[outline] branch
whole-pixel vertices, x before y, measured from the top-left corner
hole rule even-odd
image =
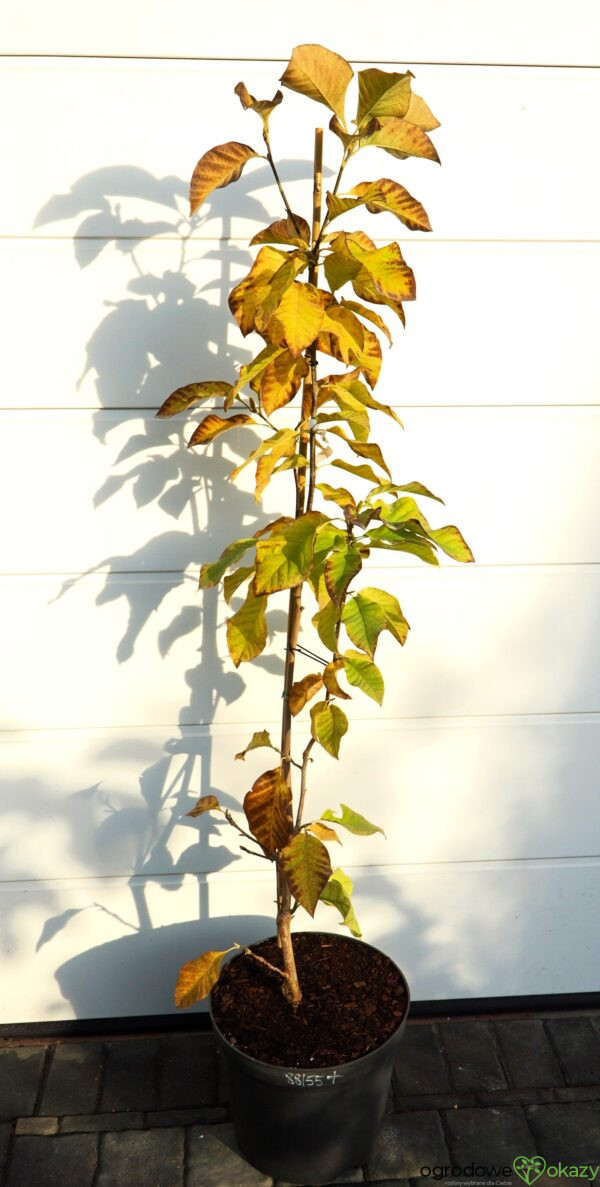
[[[307,771],[310,753],[315,743],[315,739],[311,737],[303,753],[301,776],[301,782],[299,802],[298,807],[295,826],[296,831],[300,828],[307,787]]]
[[[267,159],[271,168],[288,216],[292,222],[298,236],[302,238],[301,230],[291,209],[272,155],[269,136],[267,129],[265,127],[263,135],[267,151]]]
[[[236,829],[240,834],[248,840],[254,843],[256,842],[256,838],[241,828],[227,809],[224,809],[224,815],[230,825]]]
[[[262,957],[255,953],[249,948],[244,948],[243,953],[249,956],[256,961],[267,968],[272,972],[276,974],[285,980],[285,973],[267,961]]]

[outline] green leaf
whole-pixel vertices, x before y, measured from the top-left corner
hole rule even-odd
[[[356,122],[360,127],[374,117],[379,118],[393,116],[401,118],[408,112],[411,95],[411,80],[414,76],[410,72],[398,73],[383,71],[377,68],[369,68],[358,72],[358,81],[359,93]]]
[[[327,649],[335,653],[337,650],[336,627],[339,620],[339,609],[333,602],[329,602],[313,616],[312,621],[318,633],[320,640]]]
[[[315,696],[321,689],[323,685],[323,678],[321,673],[310,673],[301,680],[294,683],[291,688],[288,700],[289,708],[292,716],[296,716],[313,696]]]
[[[225,577],[223,584],[225,601],[229,604],[233,595],[238,588],[248,577],[254,573],[254,565],[241,567]]]
[[[386,624],[385,615],[381,606],[373,599],[360,592],[352,597],[346,604],[342,613],[342,620],[352,642],[373,658],[379,636]]]
[[[341,814],[337,817],[332,810],[328,809],[319,816],[321,820],[328,821],[343,827],[353,834],[362,836],[380,833],[385,836],[383,829],[371,823],[363,816],[342,803],[341,806]]]
[[[429,529],[428,534],[433,541],[449,556],[453,559],[462,562],[474,562],[474,555],[457,527],[453,525],[448,525],[439,529]]]
[[[280,754],[278,747],[274,746],[270,738],[269,732],[265,730],[261,730],[253,733],[250,743],[242,752],[238,752],[235,756],[235,760],[244,760],[247,753],[255,749],[262,748],[270,748]]]
[[[226,432],[238,428],[256,424],[255,418],[246,414],[236,414],[230,417],[222,418],[216,414],[210,412],[196,428],[188,443],[188,449],[200,444],[206,444]]]
[[[202,565],[201,569],[199,587],[204,588],[212,587],[218,584],[226,570],[237,562],[249,548],[255,546],[256,540],[251,537],[239,539],[231,543],[226,547],[217,561]]]
[[[242,662],[250,661],[263,652],[267,639],[266,604],[267,600],[266,596],[257,596],[250,584],[246,599],[241,607],[227,622],[226,628],[229,653],[236,667]]]
[[[383,483],[378,485],[373,491],[369,492],[367,499],[369,501],[381,494],[406,492],[407,493],[417,494],[431,499],[443,504],[444,501],[433,493],[421,483],[415,481],[403,485],[399,485],[392,483]]]
[[[300,584],[309,575],[312,565],[315,534],[319,526],[325,522],[326,518],[322,513],[312,511],[306,513],[282,528],[267,539],[258,540],[256,547],[256,573],[254,581],[254,593],[259,594],[268,594]]]
[[[318,44],[303,44],[294,48],[290,61],[280,80],[284,86],[325,105],[336,114],[343,124],[345,119],[344,104],[346,91],[353,74],[352,68],[344,58]]]
[[[362,559],[356,545],[350,545],[346,542],[343,546],[337,549],[328,556],[324,566],[324,576],[327,589],[332,600],[339,605],[343,601],[350,583],[362,567]]]
[[[380,671],[372,660],[360,652],[349,650],[344,653],[343,658],[346,677],[350,684],[357,687],[381,706],[384,694],[384,681]]]
[[[292,801],[291,790],[280,769],[276,768],[265,772],[255,781],[251,789],[245,796],[243,805],[250,829],[266,854],[270,856],[286,845],[290,837],[292,826],[289,809]]]
[[[220,381],[203,381],[186,385],[175,390],[162,405],[156,414],[157,417],[164,418],[170,417],[186,410],[197,402],[217,396],[227,397],[232,389],[232,384]]]
[[[199,798],[193,808],[185,814],[187,816],[195,818],[209,811],[217,810],[223,811],[217,797],[211,794]]]
[[[222,960],[228,953],[239,947],[237,943],[226,950],[220,951],[207,951],[198,958],[183,965],[179,972],[175,992],[175,1005],[179,1008],[186,1008],[195,1004],[207,996],[218,979],[220,974]]]
[[[341,869],[337,868],[333,872],[321,894],[320,901],[338,909],[342,917],[342,924],[348,927],[353,936],[360,938],[362,934],[352,904],[351,897],[353,889],[353,884],[349,876],[344,873]]]
[[[332,874],[328,851],[320,840],[302,831],[295,835],[282,852],[281,857],[284,873],[294,897],[312,917],[323,889]]]
[[[208,195],[216,189],[224,187],[239,178],[247,161],[260,155],[248,145],[232,141],[214,147],[201,157],[193,172],[190,189],[190,214],[194,214],[200,207]]]
[[[368,540],[370,545],[381,549],[407,553],[416,556],[424,562],[437,566],[439,562],[433,544],[426,538],[412,531],[406,526],[398,528],[394,528],[384,525],[369,531]]]
[[[331,756],[337,759],[339,755],[339,749],[342,738],[348,730],[348,719],[339,707],[326,701],[316,703],[311,710],[311,729],[312,735]]]
[[[401,610],[399,602],[392,594],[374,587],[367,587],[354,596],[362,600],[363,611],[368,602],[377,606],[384,616],[384,625],[382,629],[388,630],[402,646],[405,642],[408,634],[409,626]],[[356,638],[351,639],[357,646],[362,647]],[[348,624],[345,624],[349,634]]]

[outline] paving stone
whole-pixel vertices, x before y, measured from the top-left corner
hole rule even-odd
[[[495,1031],[511,1086],[515,1088],[564,1086],[564,1078],[541,1021],[537,1018],[527,1020],[503,1020],[495,1024]]]
[[[43,1136],[49,1136],[58,1133],[59,1123],[59,1117],[42,1117],[37,1116],[17,1119],[15,1125],[15,1134],[18,1136],[25,1134],[35,1134]]]
[[[545,1158],[548,1163],[566,1163],[581,1164],[591,1161],[595,1164],[600,1161],[600,1112],[593,1103],[581,1102],[529,1106],[525,1111],[530,1126],[536,1141],[536,1151]]]
[[[150,1110],[156,1108],[156,1097],[155,1086],[159,1048],[157,1040],[143,1039],[138,1040],[114,1041],[106,1044],[106,1063],[105,1077],[100,1099],[100,1112],[142,1111]]]
[[[456,1090],[482,1091],[507,1088],[507,1082],[495,1049],[489,1027],[486,1022],[472,1021],[451,1021],[439,1026],[440,1033],[450,1064],[450,1073]]]
[[[14,1138],[5,1187],[91,1187],[97,1164],[97,1136],[85,1134],[53,1137],[27,1136]]]
[[[451,1092],[451,1086],[443,1051],[437,1028],[430,1024],[421,1024],[407,1027],[399,1045],[394,1067],[393,1082],[395,1095],[415,1096],[421,1093],[442,1094]]]
[[[225,1122],[229,1119],[228,1110],[222,1106],[206,1106],[201,1108],[191,1109],[178,1109],[150,1112],[146,1113],[146,1123],[149,1128],[160,1126],[187,1126],[201,1124],[215,1124]]]
[[[600,1079],[600,1036],[589,1018],[583,1017],[548,1019],[546,1026],[554,1044],[568,1084],[573,1085],[597,1084]]]
[[[554,1089],[554,1098],[561,1101],[596,1100],[600,1098],[600,1084],[588,1085],[558,1089]]]
[[[273,1180],[252,1167],[242,1156],[237,1146],[231,1124],[208,1128],[203,1126],[193,1127],[188,1131],[188,1167],[186,1187],[271,1187]]]
[[[452,1091],[445,1094],[426,1094],[414,1096],[400,1096],[396,1097],[394,1112],[400,1113],[414,1110],[427,1111],[463,1107],[475,1107],[479,1102],[473,1093],[458,1093]]]
[[[346,1172],[330,1182],[326,1187],[333,1187],[334,1184],[337,1187],[348,1187],[357,1183],[364,1183],[365,1181],[363,1172],[361,1168],[357,1168],[352,1172]],[[273,1187],[306,1187],[306,1185],[280,1180],[276,1180]],[[397,1187],[396,1183],[393,1187]]]
[[[172,1108],[183,1108],[204,1105],[216,1105],[218,1101],[216,1053],[213,1037],[205,1034],[186,1034],[166,1037],[161,1042],[161,1064],[159,1086],[159,1107]]]
[[[2,1171],[6,1161],[10,1143],[12,1136],[12,1125],[9,1123],[0,1124],[0,1181],[2,1181]]]
[[[506,1105],[513,1104],[522,1106],[526,1104],[537,1103],[549,1103],[556,1100],[557,1089],[549,1088],[538,1088],[497,1090],[493,1092],[477,1092],[475,1104],[481,1106],[488,1106],[495,1107],[499,1105]]]
[[[438,1112],[419,1112],[415,1111],[405,1116],[395,1116],[385,1120],[378,1135],[373,1151],[365,1169],[367,1181],[379,1181],[383,1179],[398,1180],[420,1175],[421,1167],[443,1165],[448,1162],[449,1155]]]
[[[126,1112],[122,1113],[98,1113],[86,1115],[63,1116],[60,1121],[60,1132],[101,1132],[106,1131],[115,1132],[128,1129],[144,1129],[144,1114],[140,1112]]]
[[[493,1164],[510,1167],[517,1154],[532,1150],[532,1137],[522,1110],[514,1105],[494,1108],[480,1108],[449,1111],[444,1114],[444,1121],[454,1164],[465,1167],[472,1163],[489,1167]],[[490,1178],[496,1179],[497,1174],[490,1174]]]
[[[8,1046],[0,1049],[0,1119],[9,1119],[33,1113],[46,1052],[46,1046],[24,1045],[22,1046]]]
[[[103,1049],[101,1043],[64,1043],[56,1046],[53,1051],[39,1111],[42,1114],[57,1115],[61,1114],[90,1113],[96,1108],[99,1090],[103,1060]]]
[[[102,1134],[100,1141],[99,1171],[95,1187],[183,1187],[184,1175],[184,1129],[134,1131]]]

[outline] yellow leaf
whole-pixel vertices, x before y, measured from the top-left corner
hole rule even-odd
[[[274,275],[287,259],[286,253],[270,246],[264,246],[259,252],[249,272],[244,278],[231,292],[229,298],[229,307],[244,336],[255,329],[255,315],[257,306],[268,295],[271,281]]]
[[[365,329],[364,345],[361,351],[354,351],[355,361],[358,365],[363,375],[371,387],[375,387],[379,378],[382,362],[382,354],[380,342],[375,334]]]
[[[248,145],[232,141],[216,146],[207,152],[198,162],[193,173],[190,188],[190,213],[194,214],[212,191],[226,186],[239,178],[247,161],[260,155]]]
[[[243,805],[251,832],[269,857],[287,844],[291,833],[292,823],[289,813],[291,802],[291,791],[279,768],[265,772],[255,781],[250,791],[246,794]]]
[[[348,720],[342,710],[337,706],[326,701],[316,703],[311,710],[311,729],[312,735],[331,756],[337,759],[339,755],[339,749],[342,738],[348,730]]]
[[[379,147],[387,151],[392,155],[402,159],[408,156],[414,156],[424,158],[439,163],[440,159],[436,149],[426,132],[416,125],[405,119],[392,118],[382,119],[380,128],[361,140],[362,146],[370,146]]]
[[[323,685],[323,676],[319,673],[311,673],[301,680],[294,683],[291,688],[288,700],[289,709],[292,715],[296,716],[312,697],[318,693]]]
[[[332,601],[340,605],[343,601],[350,583],[360,570],[362,566],[362,560],[360,554],[355,546],[349,546],[346,541],[343,546],[330,554],[325,562],[324,569],[324,576],[327,589]]]
[[[362,934],[352,904],[351,897],[353,886],[351,879],[338,867],[332,874],[320,897],[320,901],[328,905],[337,907],[342,917],[342,923],[348,927],[353,936],[360,938]]]
[[[326,825],[320,822],[312,822],[311,824],[307,825],[306,830],[322,841],[336,842],[341,845],[342,843],[339,837],[335,831]]]
[[[309,365],[304,356],[296,357],[288,349],[273,359],[265,369],[260,382],[260,396],[263,408],[269,416],[275,411],[289,403],[299,389],[303,379],[309,372]]]
[[[241,584],[251,576],[254,572],[254,565],[241,567],[224,577],[223,584],[223,589],[225,601],[229,604],[233,595]]]
[[[234,88],[234,93],[238,95],[243,108],[246,110],[251,109],[261,116],[265,128],[268,127],[268,120],[274,109],[282,102],[283,98],[282,92],[278,90],[272,100],[257,100],[248,91],[244,83],[240,81]]]
[[[244,760],[247,753],[255,749],[264,747],[271,748],[279,752],[277,747],[275,747],[271,741],[269,732],[265,730],[253,732],[251,740],[247,747],[241,752],[236,753],[235,760]]]
[[[187,1008],[197,1003],[209,994],[219,977],[223,958],[230,952],[239,947],[237,943],[223,951],[210,951],[206,952],[196,959],[183,965],[179,972],[175,992],[175,1005],[179,1008]]]
[[[281,352],[281,348],[268,344],[250,363],[243,365],[240,369],[239,377],[226,400],[226,406],[230,405],[241,390],[254,379],[261,377],[267,367]]]
[[[318,44],[304,44],[294,48],[290,61],[280,80],[283,85],[316,101],[324,104],[337,115],[343,124],[345,120],[344,105],[346,91],[353,74],[352,68],[344,58]]]
[[[364,345],[365,331],[359,320],[351,310],[340,306],[336,303],[332,303],[324,312],[322,327],[322,332],[332,334],[337,340],[338,346],[342,361],[348,363],[350,359],[350,353],[362,350]]]
[[[392,345],[392,337],[388,327],[379,314],[374,310],[368,308],[359,302],[342,299],[341,303],[341,307],[348,310],[369,321],[385,334],[390,346]]]
[[[354,650],[348,650],[343,657],[346,677],[350,684],[357,687],[381,706],[384,694],[384,682],[381,672],[372,660],[366,655]]]
[[[411,230],[432,231],[428,216],[423,206],[400,184],[389,178],[382,178],[377,181],[360,183],[352,188],[352,192],[366,207],[370,213],[390,212]]]
[[[175,390],[167,399],[156,413],[157,417],[166,418],[186,410],[191,406],[199,401],[218,396],[226,397],[232,389],[232,385],[225,382],[212,380],[188,384]]]
[[[210,442],[218,436],[229,430],[257,423],[253,417],[246,414],[237,414],[227,418],[222,418],[218,415],[209,413],[197,427],[188,443],[188,448]]]
[[[331,662],[325,667],[323,675],[323,682],[327,690],[332,696],[336,696],[342,699],[351,699],[350,694],[344,691],[339,684],[337,678],[337,672],[344,667],[344,663],[342,659],[338,659]]]
[[[226,628],[228,651],[236,667],[242,662],[248,662],[263,652],[267,640],[266,597],[256,595],[251,584],[245,601],[241,607],[227,622]]]
[[[310,511],[288,524],[283,526],[269,538],[258,540],[256,547],[256,575],[254,579],[254,589],[257,594],[268,594],[299,585],[309,574],[312,565],[315,534],[319,526],[327,520],[321,512]]]
[[[416,125],[426,132],[434,130],[441,125],[422,98],[413,92],[410,100],[409,107],[406,113],[406,117],[408,121]]]
[[[196,805],[185,815],[194,818],[212,810],[222,810],[219,802],[216,796],[212,795],[207,795],[198,799]]]
[[[327,649],[333,652],[337,651],[337,643],[336,630],[339,619],[339,609],[333,602],[329,601],[313,616],[312,621],[323,644]]]
[[[317,484],[316,489],[318,489],[326,500],[334,502],[342,508],[349,507],[353,510],[356,510],[356,503],[352,494],[345,488],[334,488],[325,483]]]
[[[294,455],[296,437],[293,430],[289,430],[287,435],[282,436],[272,447],[269,451],[262,454],[257,461],[255,483],[255,498],[258,502],[270,480],[276,466],[283,458],[289,458]]]
[[[255,545],[255,537],[247,537],[232,542],[225,548],[217,561],[202,565],[199,584],[200,588],[209,588],[218,584],[226,570],[232,565],[238,562],[249,548]]]
[[[301,216],[294,214],[293,219],[289,216],[284,219],[277,220],[255,235],[250,241],[250,245],[267,244],[271,243],[296,246],[300,248],[308,246],[310,242],[310,228],[308,222]]]
[[[323,323],[324,311],[320,295],[315,287],[306,283],[294,282],[284,294],[269,323],[269,340],[275,345],[288,348],[294,356],[298,355],[315,340]]]
[[[282,863],[284,872],[294,897],[312,917],[322,891],[331,876],[331,864],[327,850],[320,840],[304,832],[296,834],[282,852]]]

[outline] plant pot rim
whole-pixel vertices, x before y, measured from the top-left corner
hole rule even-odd
[[[399,1034],[403,1029],[409,1015],[411,1002],[409,986],[403,972],[390,956],[374,946],[356,937],[339,935],[335,932],[315,931],[308,931],[303,934],[332,937],[343,942],[362,945],[387,958],[396,970],[401,978],[406,996],[406,1007],[393,1032],[385,1041],[362,1056],[336,1064],[322,1066],[286,1065],[270,1063],[247,1054],[242,1050],[229,1042],[214,1019],[212,1005],[212,991],[209,1000],[209,1015],[213,1027],[222,1045],[238,1058],[257,1068],[271,1070],[276,1073],[303,1073],[325,1075],[343,1067],[359,1074],[366,1063],[385,1051],[398,1040]],[[227,961],[238,959],[244,955],[244,950],[231,954]],[[276,936],[269,936],[253,942],[249,947],[267,940],[276,940]]]

